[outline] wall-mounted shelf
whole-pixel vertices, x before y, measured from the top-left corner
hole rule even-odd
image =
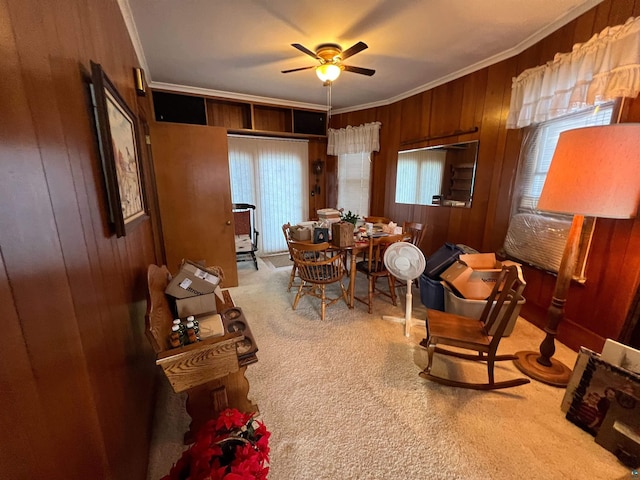
[[[162,91],[152,91],[153,101],[156,122],[171,122],[206,125],[223,127],[234,133],[274,135],[295,137],[326,136],[327,120],[326,112],[320,111],[296,109],[279,106],[184,94]]]

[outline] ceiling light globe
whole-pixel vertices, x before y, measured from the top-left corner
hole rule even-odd
[[[316,69],[316,73],[319,79],[324,82],[328,81],[332,82],[338,78],[341,72],[341,68],[337,65],[328,63],[320,65]]]

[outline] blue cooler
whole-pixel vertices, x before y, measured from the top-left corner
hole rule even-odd
[[[426,307],[435,310],[444,311],[444,288],[440,281],[429,278],[424,272],[419,278],[420,294],[422,304]]]

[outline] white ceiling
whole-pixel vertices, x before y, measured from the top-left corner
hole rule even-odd
[[[387,104],[453,79],[518,53],[602,1],[597,0],[217,0],[118,0],[150,86],[200,94],[219,95],[252,101],[276,101],[282,105],[324,109],[327,104],[329,91],[316,76],[313,69],[285,74],[281,70],[316,65],[317,61],[292,47],[291,43],[300,43],[312,51],[321,43],[338,43],[345,49],[361,40],[370,47],[343,62],[347,64],[377,70],[373,77],[345,72],[335,81],[331,91],[332,112],[336,113]]]

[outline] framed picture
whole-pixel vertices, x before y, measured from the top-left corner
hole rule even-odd
[[[640,398],[640,376],[632,372],[602,360],[598,354],[583,347],[580,354],[587,359],[579,368],[574,370],[574,375],[579,378],[577,382],[572,382],[575,386],[569,407],[565,417],[593,436],[597,435],[612,403],[619,403],[626,408],[630,407],[624,403],[629,398]],[[567,394],[571,391],[568,387]]]
[[[98,63],[91,62],[91,92],[98,137],[99,148],[107,195],[107,201],[109,209],[109,222],[118,237],[123,237],[147,217],[142,180],[137,133],[136,118]]]

